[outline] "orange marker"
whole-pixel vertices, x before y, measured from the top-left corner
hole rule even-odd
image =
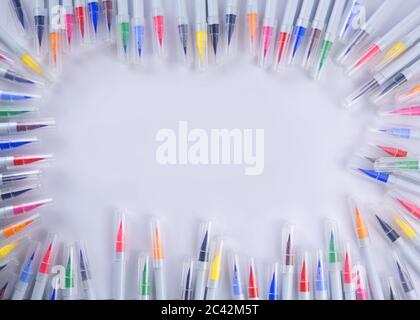
[[[258,23],[258,5],[257,0],[248,0],[247,5],[247,22],[250,50],[250,52],[254,57],[257,53],[257,45]]]
[[[37,214],[21,221],[7,226],[0,230],[0,240],[3,240],[11,237],[19,233],[35,222],[39,217],[40,219],[40,215]]]
[[[160,225],[158,219],[153,219],[151,223],[152,245],[152,252],[153,270],[155,285],[156,300],[166,300],[166,287],[164,273],[164,257],[162,244],[161,233]]]

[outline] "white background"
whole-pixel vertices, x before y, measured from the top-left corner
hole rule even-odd
[[[125,65],[118,61],[114,47],[101,46],[65,57],[62,75],[54,86],[48,89],[40,106],[43,115],[56,118],[57,127],[40,135],[43,139],[40,149],[54,153],[55,159],[44,175],[44,192],[54,198],[56,204],[42,212],[45,218],[42,229],[58,233],[62,241],[87,241],[95,287],[99,298],[111,298],[111,273],[113,242],[113,212],[115,208],[125,208],[129,211],[127,244],[129,251],[127,282],[127,298],[136,298],[136,263],[139,252],[150,252],[149,219],[153,214],[161,218],[166,259],[169,298],[179,298],[182,260],[196,253],[199,221],[213,220],[215,234],[225,237],[227,251],[234,250],[242,254],[244,267],[247,254],[257,258],[261,282],[265,283],[266,264],[280,258],[281,228],[285,220],[297,224],[297,243],[299,248],[315,249],[324,246],[323,219],[329,217],[339,220],[343,238],[356,246],[355,237],[345,201],[346,194],[356,195],[368,203],[377,203],[384,190],[376,185],[352,175],[345,169],[347,160],[363,143],[366,131],[375,118],[375,109],[368,106],[362,111],[350,113],[342,108],[341,100],[366,79],[348,79],[335,65],[330,65],[325,80],[319,83],[312,80],[300,69],[294,68],[279,74],[260,70],[246,54],[242,19],[240,53],[237,59],[200,73],[184,68],[173,54],[165,63],[151,57],[150,46],[146,53],[145,67],[140,69]],[[245,176],[243,166],[160,166],[155,159],[156,143],[155,134],[162,128],[176,129],[180,120],[187,120],[191,128],[265,129],[265,170],[262,176]],[[393,273],[385,262],[389,246],[371,219],[372,237],[383,277]],[[169,53],[174,53],[177,39],[174,1],[166,1],[168,19]],[[420,1],[404,1],[398,13],[389,22],[388,29]],[[225,267],[220,298],[228,298],[228,273]],[[377,7],[381,0],[368,0],[368,12]],[[7,1],[0,2],[0,13],[5,10]],[[2,13],[1,21],[4,26],[9,20]],[[152,43],[148,28],[148,44]]]

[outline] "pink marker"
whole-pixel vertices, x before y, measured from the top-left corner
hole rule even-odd
[[[359,264],[355,266],[355,270],[356,286],[356,296],[357,300],[369,300],[368,298],[367,285],[367,279],[365,269],[362,265]]]
[[[389,111],[381,112],[381,115],[386,116],[395,116],[414,117],[419,117],[420,115],[420,105],[412,105],[410,106],[404,107],[397,109],[396,109]]]
[[[44,206],[48,204],[52,203],[52,199],[45,199],[40,201],[24,203],[19,205],[9,206],[0,208],[0,219],[5,218],[9,218],[22,215],[27,213],[31,211]]]
[[[70,52],[73,44],[73,33],[75,21],[74,8],[73,4],[73,0],[63,0],[63,16],[65,31],[65,49]]]
[[[261,67],[265,68],[269,61],[273,47],[274,41],[274,37],[277,24],[276,14],[277,6],[277,0],[267,0],[266,2],[265,13],[263,23],[261,41],[261,45],[259,59],[259,63]]]

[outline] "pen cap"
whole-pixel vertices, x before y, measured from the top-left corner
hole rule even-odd
[[[193,259],[189,258],[184,261],[182,270],[181,287],[181,294],[180,296],[182,300],[192,300],[193,288],[193,275],[194,277],[193,270],[194,270],[193,263]]]
[[[230,253],[229,256],[228,263],[229,269],[230,283],[232,298],[236,299],[236,300],[242,297],[243,300],[243,290],[241,273],[241,269],[238,254],[234,253]]]
[[[164,255],[162,237],[161,229],[159,220],[155,218],[154,217],[151,221],[151,229],[152,257],[154,264],[158,261],[162,261],[164,259]]]
[[[352,197],[348,197],[348,206],[356,236],[359,247],[362,247],[368,245],[370,241],[369,229],[367,223],[363,214],[363,209],[360,204],[356,199]]]
[[[295,262],[295,256],[294,233],[295,229],[294,225],[287,223],[283,226],[282,231],[282,258],[281,265],[282,263],[282,268],[285,268],[289,266],[294,266]]]
[[[208,262],[209,260],[209,251],[211,235],[211,230],[212,224],[209,220],[208,222],[201,223],[200,228],[200,232],[199,230],[197,245],[198,243],[197,249],[198,255],[197,260],[203,262]]]
[[[219,238],[212,242],[210,249],[210,265],[208,277],[209,281],[219,283],[221,276],[221,270],[223,255],[224,243],[223,239]]]
[[[126,215],[124,211],[118,211],[116,214],[116,221],[114,234],[115,236],[114,240],[115,242],[114,250],[115,254],[124,254],[126,250],[125,243],[126,245],[126,225],[125,218]]]
[[[339,248],[341,248],[337,222],[329,219],[325,221],[325,236],[327,247],[327,251],[328,261],[330,264],[334,264],[342,262],[341,261],[341,254],[339,250]]]
[[[150,259],[148,255],[141,255],[138,260],[138,278],[139,290],[138,295],[139,293],[139,299],[142,300],[149,299],[151,295],[150,269]]]
[[[297,275],[298,288],[299,292],[306,293],[310,293],[311,291],[311,274],[312,276],[311,265],[312,265],[311,258],[309,252],[305,250],[300,253],[300,256]]]

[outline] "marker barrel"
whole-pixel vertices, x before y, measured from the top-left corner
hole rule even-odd
[[[294,299],[293,295],[293,291],[294,285],[293,287],[294,279],[294,266],[283,266],[282,278],[281,293],[281,299],[284,300],[292,300]]]
[[[195,272],[196,274],[196,278],[194,294],[194,300],[205,300],[206,284],[208,276],[208,262],[196,261],[196,268]]]
[[[153,271],[154,276],[154,280],[155,294],[156,300],[166,300],[166,287],[165,283],[164,274],[163,263],[158,261],[153,262],[154,266]],[[157,266],[156,264],[157,263],[161,266]]]
[[[371,247],[365,246],[360,246],[360,250],[362,254],[364,260],[364,264],[366,269],[371,295],[374,300],[385,300],[385,299],[382,287],[375,262],[374,262],[370,248]]]
[[[114,300],[124,300],[125,298],[125,253],[121,252],[117,252],[115,253],[114,262],[114,275],[113,280],[114,278],[113,287],[113,294]]]
[[[418,275],[420,275],[420,254],[410,247],[402,238],[398,238],[395,242],[393,242],[397,249],[402,253],[405,258],[407,262]]]
[[[343,300],[343,291],[341,275],[339,268],[339,265],[335,263],[330,263],[329,266],[330,267],[329,274],[330,290],[331,300]]]

